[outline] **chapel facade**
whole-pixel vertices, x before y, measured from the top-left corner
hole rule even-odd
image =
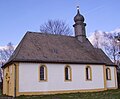
[[[14,97],[22,95],[37,95],[52,94],[69,93],[80,92],[84,92],[103,91],[109,89],[117,89],[117,78],[116,67],[112,61],[106,55],[101,49],[95,48],[93,46],[89,41],[86,36],[86,32],[85,29],[86,23],[84,23],[85,18],[81,14],[79,10],[80,9],[77,9],[77,13],[74,19],[75,24],[73,25],[75,33],[75,36],[71,36],[57,35],[49,34],[34,32],[27,32],[15,50],[13,54],[8,61],[2,68],[3,68],[3,94]]]

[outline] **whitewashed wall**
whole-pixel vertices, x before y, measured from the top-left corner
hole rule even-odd
[[[85,68],[88,65],[81,65],[69,64],[70,67],[71,65],[72,71],[72,81],[69,81],[65,82],[64,79],[64,66],[65,68],[66,64],[44,64],[47,66],[48,76],[48,80],[47,82],[39,81],[39,68],[41,64],[33,63],[20,63],[19,66],[19,92],[29,92],[52,91],[70,90],[76,90],[93,89],[99,89],[104,88],[104,83],[103,66],[101,65],[90,65],[92,70],[92,81],[86,81]]]
[[[111,72],[111,80],[107,80],[107,88],[117,88],[117,80],[115,67],[108,66],[106,67],[110,68]]]

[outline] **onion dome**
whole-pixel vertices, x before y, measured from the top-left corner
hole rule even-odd
[[[79,10],[79,6],[77,6],[77,14],[74,18],[74,20],[75,22],[80,21],[84,22],[84,17],[80,14]]]

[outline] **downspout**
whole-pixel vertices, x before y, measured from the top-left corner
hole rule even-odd
[[[14,64],[15,68],[14,81],[14,96],[12,97],[16,97],[16,64]]]

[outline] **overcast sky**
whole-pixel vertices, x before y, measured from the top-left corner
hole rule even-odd
[[[5,45],[9,42],[11,42],[15,45],[17,45],[28,30],[29,31],[39,32],[39,29],[40,25],[47,21],[49,19],[60,19],[66,21],[66,23],[68,23],[71,28],[73,28],[72,26],[74,23],[73,19],[76,14],[76,6],[79,5],[80,7],[80,13],[85,17],[85,21],[87,25],[86,27],[87,35],[88,36],[89,36],[96,30],[107,31],[107,32],[115,30],[115,29],[120,27],[120,0],[0,0],[0,46],[4,46]]]

